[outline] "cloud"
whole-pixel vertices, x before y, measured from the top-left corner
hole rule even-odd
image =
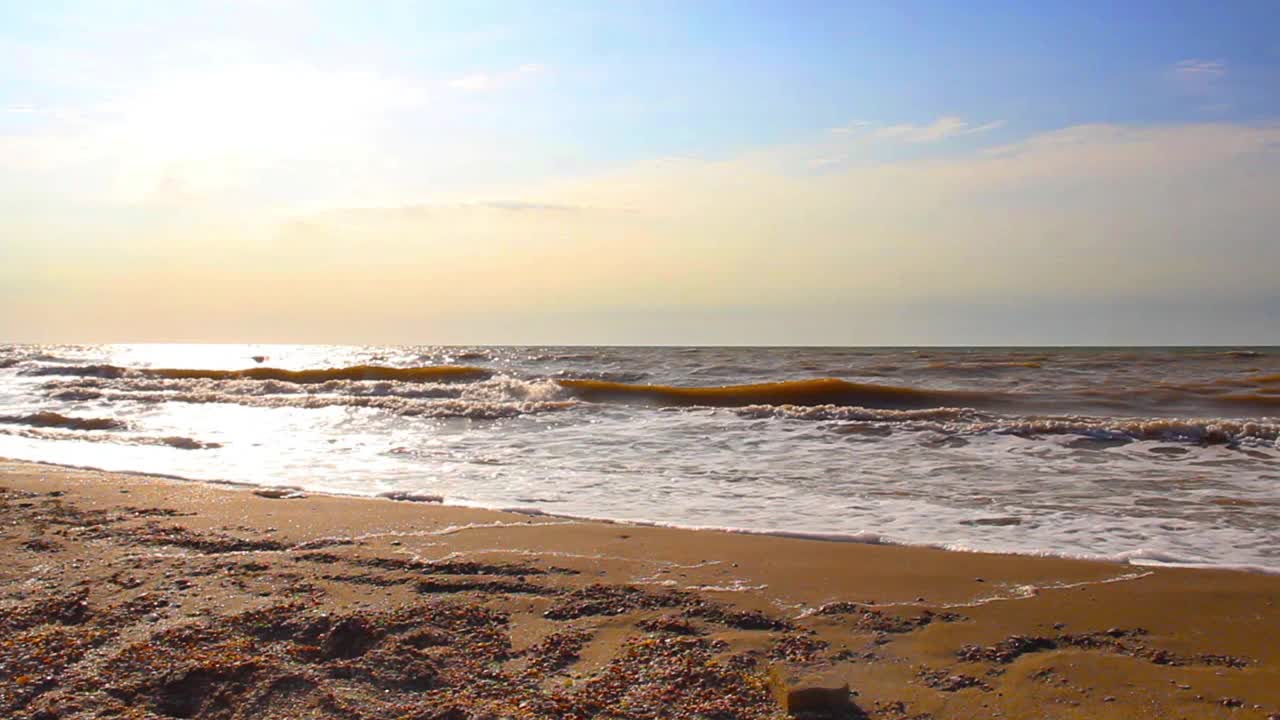
[[[0,219],[0,237],[20,237],[14,262],[0,272],[30,285],[24,297],[69,298],[12,316],[31,337],[79,337],[96,329],[83,319],[106,307],[122,324],[116,334],[162,334],[165,328],[198,328],[209,337],[243,339],[244,328],[282,318],[313,323],[307,340],[402,341],[406,332],[430,332],[457,342],[514,342],[512,312],[522,312],[539,332],[517,337],[524,341],[729,342],[1017,341],[1003,324],[1029,307],[1075,307],[1079,334],[1064,336],[1052,321],[1036,340],[1104,341],[1089,327],[1105,327],[1114,310],[1150,318],[1173,297],[1188,306],[1280,295],[1272,268],[1280,266],[1273,228],[1280,224],[1273,188],[1280,184],[1280,127],[1215,123],[1165,126],[1086,124],[1038,134],[992,149],[928,145],[878,161],[811,173],[795,172],[795,163],[812,144],[769,149],[718,160],[687,158],[654,160],[572,180],[527,183],[499,192],[487,187],[454,199],[420,192],[409,200],[346,198],[325,208],[369,207],[260,219],[246,231],[230,225],[250,218],[239,213],[219,226],[207,218],[154,213],[119,215],[96,225],[91,247],[113,249],[102,262],[58,260],[66,249],[42,212],[23,231],[12,213]],[[1194,324],[1170,310],[1179,334],[1160,336],[1184,342],[1227,338],[1211,320]],[[599,335],[568,315],[602,308],[633,314],[636,323],[601,322]],[[732,329],[707,330],[714,308],[747,307]],[[943,124],[952,135],[982,124]],[[1242,326],[1223,313],[1222,332]],[[820,132],[814,143],[831,142],[832,132]],[[226,262],[208,263],[211,248]],[[1257,342],[1275,338],[1250,329]]]
[[[499,210],[515,212],[578,212],[586,209],[579,206],[574,205],[517,201],[490,201],[483,205]]]
[[[1233,277],[1232,292],[1275,291],[1271,269],[1280,258],[1268,234],[1280,217],[1268,190],[1280,181],[1280,128],[1211,124],[1161,127],[1086,125],[1036,135],[992,152],[978,149],[807,174],[791,173],[763,155],[713,161],[684,158],[651,161],[601,175],[525,189],[517,202],[477,202],[352,211],[341,217],[319,217],[296,241],[317,256],[343,257],[354,242],[372,256],[402,258],[405,266],[368,282],[380,292],[421,293],[419,268],[435,267],[439,303],[455,298],[496,307],[520,303],[521,292],[535,292],[551,307],[569,308],[593,303],[635,308],[677,295],[692,308],[732,304],[925,302],[932,298],[985,298],[1002,303],[1043,296],[1098,301],[1109,297],[1222,292],[1220,277]]]
[[[1003,121],[995,121],[975,126],[956,116],[941,116],[928,125],[921,126],[906,124],[893,125],[876,130],[871,134],[877,139],[919,144],[936,142],[956,137],[979,134],[997,129],[1003,125]]]
[[[1178,76],[1186,78],[1209,79],[1217,78],[1226,74],[1227,66],[1225,62],[1221,60],[1186,59],[1176,63],[1173,70]]]
[[[815,171],[827,172],[860,159],[866,161],[879,161],[915,146],[927,146],[961,138],[981,135],[1003,127],[1003,120],[974,124],[958,116],[944,115],[923,126],[905,123],[883,126],[860,120],[841,126],[829,128],[825,133],[809,142],[757,154],[772,156],[783,164]]]
[[[528,63],[511,70],[500,73],[476,73],[457,78],[448,83],[449,88],[470,93],[483,93],[497,91],[520,83],[545,73],[547,69],[544,65],[535,63]]]
[[[1233,277],[1233,291],[1280,292],[1269,269],[1280,259],[1269,230],[1280,218],[1269,191],[1280,181],[1280,126],[1217,124],[1163,126],[1083,125],[1039,134],[995,150],[977,149],[837,168],[820,174],[795,172],[771,156],[758,155],[717,162],[687,160],[649,163],[615,175],[590,179],[544,197],[547,202],[636,208],[625,224],[627,232],[643,234],[650,247],[662,247],[668,264],[702,271],[711,279],[680,288],[686,297],[707,301],[863,302],[876,298],[991,297],[1010,300],[1047,294],[1075,298],[1220,291],[1220,277]],[[596,234],[616,237],[622,228],[600,227]]]
[[[374,222],[408,222],[449,216],[458,217],[469,215],[477,217],[487,214],[503,214],[518,213],[531,215],[541,213],[560,214],[596,212],[611,212],[607,209],[560,203],[527,201],[521,200],[491,200],[453,203],[426,203],[381,207],[357,207],[333,209],[308,215],[312,220],[324,220]]]
[[[830,135],[843,138],[856,138],[863,140],[890,141],[917,144],[937,142],[952,138],[985,133],[1004,126],[1004,121],[998,120],[979,125],[974,125],[957,116],[940,116],[928,125],[899,124],[876,128],[874,124],[868,121],[855,121],[843,126],[827,129]]]
[[[369,71],[328,70],[304,64],[245,64],[198,70],[175,70],[153,75],[151,82],[77,111],[18,106],[25,113],[47,121],[21,131],[0,134],[0,171],[59,173],[52,179],[62,194],[93,202],[139,203],[184,187],[183,197],[250,186],[270,170],[307,167],[313,177],[325,162],[356,168],[368,160],[380,141],[380,130],[388,117],[423,106],[427,95],[415,84]]]
[[[855,121],[843,126],[830,128],[828,132],[834,135],[846,136],[861,132],[872,125],[869,121]]]
[[[1174,85],[1179,92],[1201,102],[1206,98],[1218,100],[1207,104],[1211,106],[1227,104],[1220,100],[1228,89],[1225,79],[1228,73],[1227,64],[1221,60],[1187,59],[1175,63],[1171,73]],[[1202,105],[1201,109],[1210,112],[1215,111]]]

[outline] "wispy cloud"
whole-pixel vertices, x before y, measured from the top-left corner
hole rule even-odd
[[[1201,111],[1212,114],[1225,112],[1231,108],[1227,76],[1228,68],[1226,61],[1218,59],[1185,59],[1174,64],[1171,75],[1177,92],[1197,102]]]
[[[830,135],[842,138],[856,138],[862,140],[890,141],[910,143],[932,143],[952,138],[985,133],[1004,126],[1004,121],[1000,120],[975,125],[957,116],[940,116],[927,125],[900,124],[878,127],[868,121],[854,121],[845,125],[827,129]]]
[[[430,219],[444,216],[455,217],[467,212],[482,213],[488,212],[533,214],[537,213],[560,214],[608,211],[604,209],[575,204],[517,200],[501,200],[487,201],[480,200],[468,202],[440,203],[423,203],[390,207],[359,207],[335,209],[313,214],[313,220],[349,220],[398,222]]]
[[[1187,59],[1176,63],[1174,67],[1174,73],[1183,78],[1202,80],[1219,78],[1227,73],[1227,64],[1221,60]]]
[[[917,125],[906,123],[882,126],[866,121],[854,121],[842,126],[828,128],[825,136],[815,143],[802,146],[798,153],[807,157],[806,166],[813,170],[826,170],[847,164],[852,158],[878,152],[882,153],[902,146],[934,144],[958,138],[983,134],[1004,126],[1003,120],[974,124],[958,116],[940,116],[928,124]]]
[[[928,125],[899,124],[878,129],[872,134],[875,138],[916,144],[936,142],[957,137],[979,134],[994,130],[1004,125],[1003,121],[994,121],[979,125],[973,125],[958,116],[941,116]]]
[[[872,125],[867,121],[855,121],[843,126],[830,128],[829,132],[834,135],[839,135],[843,136],[852,135],[863,131]]]
[[[547,71],[546,66],[536,63],[528,63],[509,71],[498,73],[475,73],[457,78],[449,82],[448,86],[456,90],[472,93],[492,92],[509,87],[543,74]]]

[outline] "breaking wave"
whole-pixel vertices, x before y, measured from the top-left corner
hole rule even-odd
[[[579,404],[552,380],[527,381],[505,376],[497,376],[471,383],[332,380],[314,384],[301,384],[274,380],[175,379],[131,376],[122,378],[87,377],[46,383],[44,389],[52,399],[81,401],[92,400],[125,401],[152,404],[172,402],[195,404],[233,404],[247,407],[317,409],[331,407],[372,408],[407,417],[494,419],[567,409]]]
[[[69,440],[81,442],[107,443],[144,446],[164,446],[187,450],[212,449],[223,447],[220,443],[200,441],[186,436],[164,436],[160,437],[141,435],[96,434],[73,430],[29,427],[27,428],[0,429],[0,434],[10,435],[38,440]]]
[[[297,370],[263,367],[234,370],[171,368],[127,368],[114,365],[84,365],[60,367],[38,367],[25,372],[29,375],[52,375],[112,378],[139,377],[178,380],[270,380],[300,384],[318,384],[337,380],[356,381],[432,382],[481,380],[492,376],[494,372],[480,367],[444,365],[439,366],[395,367],[372,365],[360,365],[345,367]]]
[[[92,399],[92,381],[126,383],[132,391],[209,391],[216,385],[217,391],[236,395],[312,393],[437,398],[462,397],[456,389],[506,379],[513,382],[554,384],[565,397],[587,402],[664,407],[835,406],[901,410],[966,407],[1041,414],[1070,413],[1171,416],[1274,415],[1280,406],[1280,374],[1257,372],[1112,383],[1104,376],[1101,382],[1079,384],[1070,379],[1080,371],[1081,363],[1062,375],[982,389],[954,389],[920,386],[913,381],[919,374],[960,373],[941,383],[991,385],[991,374],[1010,367],[1034,370],[1041,360],[953,359],[924,365],[902,384],[874,384],[831,377],[746,384],[706,385],[643,384],[652,370],[604,367],[566,368],[511,379],[506,371],[467,365],[427,365],[403,367],[367,364],[302,370],[262,367],[228,370],[184,368],[137,368],[108,364],[46,365],[21,369],[21,375],[78,378],[81,388],[62,387],[60,400]],[[747,368],[717,365],[690,369],[685,377],[748,375]],[[822,371],[815,364],[790,368]]]
[[[594,403],[621,403],[673,407],[739,407],[758,404],[779,405],[834,405],[902,409],[989,404],[1005,398],[1000,393],[929,389],[858,383],[832,378],[739,385],[703,387],[633,384],[627,381],[641,378],[637,373],[603,372],[543,380],[561,387],[571,398]],[[106,364],[31,368],[23,374],[39,376],[71,376],[90,379],[129,381],[131,391],[191,390],[175,383],[207,381],[222,384],[248,381],[261,384],[219,388],[234,395],[296,393],[290,386],[322,386],[326,392],[359,395],[385,394],[406,397],[444,397],[456,395],[447,385],[473,383],[496,379],[494,371],[478,367],[449,365],[410,367],[391,367],[370,365],[306,370],[288,370],[268,367],[228,370],[169,368],[130,368]],[[426,386],[418,390],[403,389],[399,384]]]
[[[1207,444],[1228,444],[1243,440],[1280,441],[1280,422],[1215,418],[1110,418],[1079,416],[1047,417],[1000,416],[982,413],[972,408],[942,408],[906,411],[835,406],[755,405],[735,410],[740,416],[750,418],[778,418],[798,420],[901,425],[906,429],[968,435],[997,434],[1028,436],[1057,435],[1076,435],[1104,439],[1189,442]]]
[[[59,428],[84,431],[99,430],[117,430],[127,428],[127,422],[112,418],[83,418],[67,416],[52,411],[45,411],[24,415],[16,415],[0,416],[0,423],[23,425],[40,428]]]
[[[209,390],[196,392],[101,392],[99,397],[155,404],[171,402],[195,404],[234,404],[247,407],[272,408],[322,409],[332,407],[366,408],[381,410],[405,417],[499,419],[544,412],[562,410],[574,407],[577,403],[571,400],[550,401],[528,400],[478,400],[462,398],[427,399],[396,396],[309,395],[248,395]]]
[[[998,393],[951,391],[857,383],[831,378],[822,379],[711,387],[681,387],[661,385],[639,385],[593,380],[562,380],[558,382],[576,398],[590,402],[618,402],[670,407],[740,407],[756,405],[786,405],[809,406],[832,405],[887,409],[911,409],[953,406],[958,404],[977,405],[992,403],[1004,397]]]

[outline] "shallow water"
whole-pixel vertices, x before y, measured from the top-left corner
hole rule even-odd
[[[369,495],[402,491],[445,496],[445,502],[583,516],[987,550],[1280,569],[1280,348],[1033,349],[922,349],[222,346],[0,346],[0,455],[20,459]]]

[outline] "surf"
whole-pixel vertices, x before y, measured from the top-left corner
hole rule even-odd
[[[181,368],[128,368],[112,365],[90,365],[69,367],[40,367],[28,373],[34,375],[63,375],[108,378],[120,378],[132,375],[150,378],[176,380],[208,380],[217,381],[240,380],[270,380],[299,384],[320,384],[337,380],[359,381],[430,382],[484,380],[492,376],[494,372],[480,367],[451,365],[400,367],[365,365],[298,370],[264,367],[230,370]]]
[[[43,411],[24,415],[10,415],[0,416],[0,424],[22,425],[39,428],[60,428],[72,430],[116,430],[125,428],[128,424],[115,418],[77,417],[68,416],[52,411]]]
[[[834,405],[903,410],[936,408],[966,404],[970,405],[989,404],[998,398],[998,394],[990,393],[926,389],[850,382],[834,378],[706,387],[687,387],[632,384],[594,380],[558,380],[559,384],[579,400],[596,403],[623,403],[670,407],[743,407],[755,405],[785,405],[808,406]]]

